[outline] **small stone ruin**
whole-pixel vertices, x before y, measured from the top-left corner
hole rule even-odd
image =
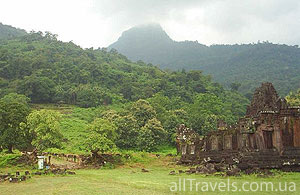
[[[209,132],[206,136],[201,137],[194,131],[182,125],[178,127],[176,140],[177,146],[177,150],[181,155],[180,163],[192,165],[214,164],[214,166],[224,165],[228,169],[234,167],[246,171],[258,169],[280,169],[284,171],[300,171],[300,107],[290,107],[287,103],[285,99],[278,97],[276,91],[271,83],[263,83],[259,88],[255,90],[251,104],[247,108],[246,116],[242,118],[234,125],[228,125],[224,122],[220,120],[219,128],[214,131]]]

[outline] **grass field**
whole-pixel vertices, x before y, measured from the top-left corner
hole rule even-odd
[[[109,170],[80,170],[76,171],[77,175],[71,176],[36,176],[25,182],[15,184],[9,183],[0,184],[0,194],[12,195],[21,194],[101,194],[170,194],[171,182],[178,182],[179,178],[194,179],[198,182],[223,182],[228,183],[227,179],[219,176],[188,175],[184,174],[172,176],[173,175],[168,175],[170,169],[162,167],[160,168],[153,168],[147,173],[140,172],[140,169],[134,168],[120,168]],[[300,187],[300,174],[292,174],[286,174],[279,177],[263,179],[258,179],[253,176],[230,177],[230,182],[238,182],[238,187],[241,188],[242,182],[265,181],[274,182],[276,187],[279,181],[284,182],[295,182]],[[211,192],[205,192],[197,191],[189,192],[189,185],[186,185],[186,192],[177,192],[173,194],[217,194],[221,191]],[[255,192],[258,194],[299,194],[298,188],[296,192]],[[235,192],[237,194],[253,194],[253,192]],[[232,194],[233,192],[222,192],[222,194]]]
[[[240,177],[204,176],[206,175],[188,175],[184,173],[175,175],[168,175],[171,170],[187,169],[188,168],[173,164],[170,158],[164,157],[155,160],[148,157],[146,162],[128,163],[113,169],[86,169],[76,170],[76,175],[60,176],[49,175],[43,176],[35,176],[25,182],[17,183],[0,183],[0,194],[6,195],[31,194],[73,194],[107,194],[111,195],[120,194],[221,194],[271,194],[300,194],[300,173],[284,173],[278,172],[274,177],[266,178],[257,178],[256,175],[244,175]],[[202,183],[196,192],[195,183],[196,182],[214,182],[208,185],[218,185],[222,182],[228,183],[228,178],[231,185],[235,181],[238,189],[242,189],[243,182],[272,182],[274,186],[274,191],[267,191],[263,187],[263,191],[251,192],[245,192],[239,191],[233,192],[234,188],[230,187],[229,191],[226,189],[223,193],[224,188],[212,190],[211,186],[204,188]],[[276,192],[280,181],[282,184],[282,189],[284,189],[284,183],[287,182],[287,190],[289,190],[290,182],[294,182],[297,188],[290,191]],[[179,183],[180,179],[182,182],[181,192],[179,192],[179,184],[176,192],[171,192],[170,187],[174,186],[174,182]],[[10,167],[12,168],[4,168],[0,169],[3,172],[20,170],[20,168]],[[192,192],[189,191],[190,187],[189,183],[187,179],[194,179]],[[186,191],[183,193],[183,180],[186,179]],[[146,168],[150,172],[142,172],[140,168]],[[246,190],[250,189],[250,184],[246,186]]]

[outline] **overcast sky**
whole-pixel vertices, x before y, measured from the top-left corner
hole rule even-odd
[[[28,31],[32,30],[39,31],[48,31],[59,35],[59,39],[66,41],[71,41],[84,47],[106,47],[110,44],[118,39],[122,32],[136,25],[152,22],[160,23],[171,38],[177,41],[188,40],[195,40],[206,45],[225,43],[231,44],[238,43],[249,43],[266,40],[276,43],[284,43],[292,45],[300,44],[300,0],[0,0],[0,22],[24,29]]]

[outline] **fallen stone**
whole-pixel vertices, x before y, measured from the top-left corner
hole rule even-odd
[[[141,171],[144,172],[149,172],[149,170],[142,168]]]
[[[236,167],[235,167],[227,171],[226,172],[226,176],[240,176],[241,171],[242,170]]]
[[[196,168],[190,168],[190,172],[192,173],[196,173]]]
[[[35,172],[34,175],[42,175],[42,173],[40,172]]]
[[[62,169],[58,168],[57,169],[53,169],[50,171],[54,174],[58,174],[63,175],[61,174],[66,174],[66,169]]]
[[[11,175],[6,174],[8,175],[0,175],[0,179],[3,179],[4,180],[10,176]]]
[[[27,177],[23,175],[24,176],[21,176],[19,180],[21,181],[25,181],[27,178]]]
[[[212,174],[217,172],[216,168],[215,170],[215,165],[211,163],[209,163],[205,166],[208,170],[208,174]]]
[[[9,177],[9,182],[14,183],[16,183],[20,180],[16,177],[11,177],[10,179]]]

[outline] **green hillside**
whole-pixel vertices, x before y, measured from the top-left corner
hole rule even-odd
[[[85,145],[88,139],[97,140],[95,144],[103,143],[109,147],[115,145],[122,149],[134,149],[151,151],[157,149],[158,145],[167,144],[174,144],[174,133],[178,124],[184,123],[193,128],[200,134],[204,134],[211,130],[216,129],[217,123],[222,120],[232,124],[244,113],[249,100],[234,90],[226,90],[219,84],[212,81],[210,76],[203,75],[201,71],[164,71],[150,64],[146,64],[141,61],[135,63],[113,50],[108,52],[105,48],[91,49],[83,49],[71,42],[66,43],[57,40],[56,35],[31,32],[24,36],[2,41],[0,45],[0,95],[3,99],[3,109],[7,112],[11,112],[7,107],[10,101],[14,102],[15,93],[22,94],[30,98],[30,102],[34,104],[51,104],[54,110],[62,110],[62,117],[56,114],[46,107],[48,112],[40,109],[44,107],[33,107],[33,110],[42,110],[39,112],[33,112],[27,120],[27,128],[37,129],[35,126],[41,115],[43,120],[47,117],[51,120],[57,117],[62,118],[60,122],[62,136],[56,137],[64,137],[63,148],[76,151],[85,151],[88,146]],[[93,132],[103,128],[117,132],[116,136],[100,137]],[[67,109],[61,108],[66,105],[72,105]],[[26,121],[20,117],[21,122]],[[94,148],[93,144],[88,148]]]
[[[26,31],[21,29],[18,29],[9,25],[5,25],[1,23],[0,24],[0,39],[9,39],[14,38],[20,36],[22,36],[26,34]]]
[[[177,42],[172,40],[159,25],[155,24],[136,26],[124,32],[120,38],[116,42],[109,46],[109,48],[114,48],[126,56],[133,61],[142,60],[146,62],[159,65],[162,69],[181,70],[203,70],[205,74],[211,74],[214,80],[228,87],[233,83],[241,83],[240,91],[244,94],[252,93],[257,86],[262,82],[272,82],[281,96],[286,95],[292,90],[300,89],[300,49],[296,46],[291,46],[269,43],[270,42],[236,45],[218,45],[206,46],[197,42],[189,41]]]

